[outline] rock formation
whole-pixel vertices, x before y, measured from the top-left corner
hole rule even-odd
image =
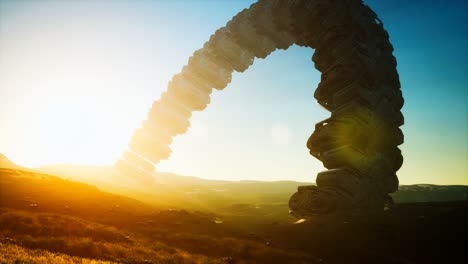
[[[233,71],[242,72],[252,65],[255,58],[265,58],[276,49],[285,49],[294,44],[316,49],[312,59],[321,74],[321,81],[314,94],[319,104],[331,112],[331,117],[316,124],[315,129],[307,143],[311,155],[322,161],[327,170],[318,174],[316,181],[317,186],[302,186],[291,198],[289,204],[293,215],[300,217],[346,211],[381,211],[389,200],[388,193],[395,192],[398,188],[397,170],[401,167],[403,159],[398,145],[403,144],[403,134],[399,128],[404,122],[401,110],[403,102],[393,49],[382,23],[371,9],[359,0],[261,0],[236,15],[225,26],[214,33],[201,49],[195,51],[181,71],[170,80],[167,90],[152,106],[145,121],[135,132],[123,157],[116,165],[118,169],[137,175],[145,182],[152,180],[151,172],[159,161],[168,158],[171,152],[169,147],[174,136],[185,133],[190,125],[189,120],[193,111],[203,111],[210,102],[211,89],[222,90],[229,84]]]

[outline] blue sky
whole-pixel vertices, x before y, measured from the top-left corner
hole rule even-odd
[[[55,163],[111,164],[125,147],[133,130],[145,117],[147,109],[165,88],[172,75],[178,73],[194,50],[198,50],[214,31],[254,1],[0,1],[0,151],[19,163],[34,166]],[[305,143],[315,124],[328,116],[327,112],[317,105],[312,95],[321,77],[311,61],[313,50],[294,46],[286,51],[277,51],[264,60],[258,60],[243,74],[234,74],[232,83],[224,90],[213,94],[212,101],[207,110],[193,114],[191,132],[175,139],[171,158],[161,163],[157,169],[208,178],[274,180],[282,179],[313,181],[317,172],[324,169],[320,162],[309,155]],[[376,12],[388,31],[395,50],[405,103],[403,110],[407,122],[403,127],[406,142],[401,146],[406,161],[398,174],[402,183],[468,184],[468,76],[468,4],[464,1],[375,1],[366,1]]]

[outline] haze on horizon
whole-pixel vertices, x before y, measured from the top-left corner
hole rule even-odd
[[[111,164],[122,154],[134,129],[141,124],[151,103],[164,91],[170,78],[181,69],[193,52],[202,46],[212,33],[253,1],[92,1],[18,1],[0,0],[0,152],[19,164],[33,166],[62,163],[83,164]],[[258,60],[243,74],[234,73],[232,82],[223,92],[214,92],[208,110],[192,115],[190,132],[173,140],[171,157],[157,166],[159,170],[214,179],[235,180],[241,179],[314,181],[317,172],[324,170],[320,162],[308,154],[305,144],[316,123],[330,114],[319,107],[312,95],[321,77],[311,61],[313,50],[294,46],[286,51],[277,51],[264,60]],[[395,50],[405,103],[403,110],[405,117],[405,142],[401,147],[406,162],[398,173],[401,183],[468,184],[468,75],[468,3],[461,1],[433,1],[429,4],[371,0],[366,2],[376,11],[388,31]]]

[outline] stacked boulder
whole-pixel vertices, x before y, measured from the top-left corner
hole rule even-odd
[[[152,106],[141,128],[136,130],[122,159],[117,162],[116,167],[128,174],[134,175],[144,182],[151,182],[154,164],[169,157],[171,151],[169,147],[174,136],[185,133],[189,127],[192,112],[204,110],[210,102],[211,89],[222,90],[229,84],[233,71],[242,72],[252,65],[255,58],[265,58],[276,49],[286,49],[293,44],[314,48],[315,52],[312,59],[316,67],[323,75],[314,95],[319,104],[331,112],[331,117],[315,125],[315,130],[307,142],[310,154],[322,161],[327,170],[318,174],[315,186],[303,186],[290,198],[290,207],[293,214],[299,217],[342,211],[358,211],[381,210],[389,199],[388,194],[398,189],[397,170],[401,167],[403,159],[398,146],[403,143],[403,134],[399,127],[404,123],[401,111],[403,100],[392,46],[381,22],[373,11],[359,0],[261,0],[236,15],[222,28],[216,31],[205,44],[190,57],[186,66],[169,82],[167,91]]]

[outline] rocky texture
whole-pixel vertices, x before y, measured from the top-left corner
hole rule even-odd
[[[180,73],[175,75],[169,83],[167,91],[152,106],[141,128],[136,130],[125,155],[116,165],[120,170],[138,176],[139,180],[145,183],[152,181],[153,164],[168,158],[171,152],[169,146],[174,136],[185,133],[189,127],[192,112],[204,110],[210,102],[212,88],[222,90],[229,84],[233,71],[243,72],[252,64],[255,58],[265,58],[276,49],[286,49],[292,44],[315,48],[312,60],[323,75],[314,95],[319,104],[331,112],[331,117],[317,124],[307,143],[311,155],[319,159],[329,171],[318,173],[317,186],[301,187],[291,198],[289,203],[293,214],[299,217],[338,212],[363,212],[382,211],[386,203],[390,205],[391,197],[387,194],[398,190],[397,170],[401,167],[403,158],[397,146],[403,142],[403,134],[399,128],[404,120],[400,111],[403,101],[395,59],[392,54],[393,49],[382,23],[371,9],[359,0],[301,0],[295,1],[261,0],[236,15],[225,26],[214,33],[201,49],[194,52]]]

